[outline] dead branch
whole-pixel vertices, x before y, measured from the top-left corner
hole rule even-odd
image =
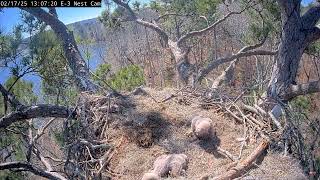
[[[157,22],[161,20],[162,19],[166,18],[170,16],[176,16],[185,17],[192,16],[188,14],[184,14],[172,13],[166,13],[162,15],[161,15],[156,19],[154,20]]]
[[[276,125],[278,129],[283,129],[282,125],[281,124],[278,120],[272,113],[273,112],[269,112],[268,114],[272,120],[275,125]]]
[[[237,57],[235,60],[231,61],[230,65],[213,81],[212,88],[216,88],[221,85],[221,84],[227,80],[227,76],[233,72],[236,64],[239,60]],[[267,38],[267,36],[265,36],[263,40],[260,42],[256,44],[252,45],[246,46],[239,50],[237,54],[243,52],[247,52],[253,50],[262,46],[263,45]]]
[[[241,159],[242,154],[244,147],[246,143],[245,140],[241,142],[241,145],[239,153],[238,159]]]
[[[223,71],[221,75],[216,78],[213,83],[213,88],[217,88],[226,78],[226,76],[229,72],[233,70],[235,65],[240,59],[240,58],[245,57],[256,55],[274,55],[278,52],[276,51],[255,50],[263,45],[267,38],[267,36],[265,36],[263,40],[253,45],[249,45],[244,47],[237,52],[237,53],[230,56],[212,60],[205,68],[201,69],[195,80],[195,83],[199,83],[205,76],[222,64],[229,62],[231,62],[229,66]]]
[[[29,128],[28,143],[29,141],[28,147],[29,145],[26,157],[27,161],[30,162],[31,157],[31,153],[34,147],[34,145],[39,138],[43,135],[45,131],[51,123],[55,120],[57,119],[55,118],[53,118],[47,122],[42,128],[38,129],[38,130],[35,136],[33,138],[32,129],[32,122],[33,121],[29,120]]]
[[[44,156],[44,158],[49,159],[55,162],[66,162],[66,160],[54,158],[50,156]]]
[[[170,96],[160,101],[162,103],[163,103],[170,100],[171,99],[177,97],[177,95],[175,94],[171,94]]]
[[[45,131],[49,126],[52,122],[56,120],[56,118],[53,118],[49,120],[42,128],[38,129],[36,136],[34,137],[32,141],[34,142],[38,140],[44,133]]]
[[[217,151],[221,154],[228,158],[234,162],[238,162],[238,158],[230,153],[230,152],[219,147],[217,147]]]
[[[239,123],[243,123],[244,119],[242,119],[232,112],[229,108],[225,108],[226,111]]]
[[[243,103],[241,103],[240,102],[239,107],[244,110],[249,111],[256,114],[260,114],[258,109],[256,108]]]
[[[79,143],[90,147],[91,150],[101,149],[99,148],[108,149],[113,147],[108,144],[103,143],[99,144],[94,144],[90,142],[89,141],[84,139],[80,139]]]
[[[178,45],[180,45],[186,41],[188,39],[195,36],[200,36],[211,30],[215,29],[216,26],[220,24],[226,20],[231,16],[236,14],[240,14],[247,10],[249,8],[253,6],[255,4],[251,4],[251,1],[249,1],[244,8],[239,11],[230,12],[226,15],[211,25],[203,29],[197,31],[193,31],[186,34],[180,38],[179,39],[177,42]]]
[[[212,178],[215,180],[225,180],[234,179],[241,176],[241,174],[245,172],[248,168],[250,168],[254,161],[263,154],[264,151],[268,148],[270,141],[268,140],[263,140],[253,152],[245,159],[241,161],[233,168],[232,168],[226,172],[219,176]]]
[[[276,51],[257,50],[250,50],[252,51],[240,52],[239,52],[230,56],[217,59],[218,60],[212,60],[205,68],[201,69],[196,79],[196,82],[199,82],[213,70],[225,63],[230,62],[236,59],[242,60],[239,58],[246,57],[256,55],[274,55],[278,52]]]
[[[209,31],[213,30],[216,26],[220,24],[226,20],[231,16],[236,14],[240,14],[242,13],[250,7],[250,5],[248,5],[240,11],[236,12],[230,12],[226,15],[211,25],[203,29],[197,31],[193,31],[188,33],[183,36],[177,41],[178,45],[180,45],[186,41],[188,39],[195,36],[200,36],[208,32]]]
[[[228,67],[215,79],[214,80],[211,87],[212,88],[214,89],[221,85],[221,84],[227,80],[227,75],[231,73],[233,71],[234,71],[236,63],[239,60],[235,60],[233,61],[232,61]]]

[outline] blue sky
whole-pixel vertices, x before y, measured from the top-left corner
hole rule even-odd
[[[302,4],[305,5],[306,5],[316,0],[302,0]]]
[[[102,2],[103,6],[101,7],[81,8],[74,8],[70,7],[66,8],[56,8],[60,20],[66,24],[68,24],[79,21],[93,18],[98,17],[105,8],[103,3]],[[4,12],[0,13],[0,28],[6,32],[9,32],[21,21],[20,16],[20,9],[18,8],[4,8]],[[136,0],[138,1],[142,4],[151,1],[149,0]]]
[[[99,8],[96,7],[92,8],[57,8],[57,12],[60,20],[66,24],[72,23],[74,22],[92,18],[96,17],[100,15],[104,8]],[[20,9],[16,8],[5,8],[3,13],[0,13],[0,28],[6,32],[10,32],[16,24],[17,25],[20,21]]]

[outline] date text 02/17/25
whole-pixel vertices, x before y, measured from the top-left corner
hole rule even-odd
[[[1,0],[0,3],[0,7],[101,7],[101,0],[30,0],[32,1],[28,0]]]

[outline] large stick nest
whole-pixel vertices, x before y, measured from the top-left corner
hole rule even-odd
[[[217,174],[213,168],[207,167],[208,173],[198,168],[204,159],[195,157],[199,155],[206,159],[212,159],[212,154],[218,152],[228,159],[223,160],[217,159],[207,165],[216,165],[224,169],[233,167],[238,168],[237,164],[243,166],[244,157],[248,156],[256,147],[255,142],[266,138],[268,143],[280,138],[283,130],[276,127],[268,116],[252,105],[248,106],[248,100],[240,93],[233,96],[225,92],[201,90],[196,91],[188,89],[156,91],[148,89],[139,95],[135,93],[119,97],[101,96],[82,93],[77,105],[77,119],[65,123],[67,142],[66,151],[69,156],[65,166],[69,176],[75,178],[106,178],[117,177],[121,179],[134,179],[141,178],[143,174],[151,169],[152,161],[159,155],[169,153],[185,153],[191,157],[186,176],[190,178],[200,178],[199,174]],[[213,119],[217,124],[217,132],[218,138],[212,143],[197,142],[187,137],[190,129],[190,120],[196,115],[200,114]],[[247,166],[237,172],[236,177],[247,171]],[[262,151],[269,145],[262,144]],[[256,160],[251,158],[249,165]],[[146,159],[142,164],[141,159]],[[260,151],[255,155],[261,155]]]

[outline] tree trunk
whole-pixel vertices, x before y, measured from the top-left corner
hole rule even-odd
[[[297,96],[316,92],[320,92],[320,82],[318,81],[297,85],[296,80],[297,73],[304,50],[312,43],[320,38],[320,29],[316,25],[320,17],[320,4],[317,3],[301,16],[300,7],[301,1],[297,0],[286,1],[278,0],[278,3],[281,9],[282,33],[281,42],[279,46],[279,52],[274,65],[272,74],[267,91],[267,98],[276,101],[276,105],[270,108],[274,118],[272,119],[277,119],[282,115],[281,106],[282,103],[286,103],[293,98]]]
[[[296,80],[297,73],[302,55],[304,51],[307,46],[306,39],[306,34],[303,28],[300,23],[301,19],[296,17],[300,13],[295,11],[283,21],[282,40],[279,47],[279,52],[276,59],[276,63],[274,65],[271,79],[269,84],[268,91],[268,96],[272,98],[283,98],[288,90],[292,84],[296,84],[295,80]]]
[[[189,84],[189,79],[190,75],[194,72],[194,65],[189,62],[188,56],[189,50],[183,50],[183,48],[179,46],[178,46],[177,42],[174,42],[169,40],[169,42],[168,42],[170,50],[173,55],[175,61],[176,69],[178,73],[178,77],[181,82],[185,85]]]
[[[69,66],[72,71],[74,80],[77,87],[80,91],[86,91],[97,92],[97,86],[92,82],[90,77],[90,73],[85,61],[81,55],[75,40],[72,32],[67,29],[66,25],[59,20],[56,16],[47,12],[40,8],[20,8],[23,10],[27,11],[38,19],[44,22],[50,26],[57,36],[62,42],[63,49]]]

